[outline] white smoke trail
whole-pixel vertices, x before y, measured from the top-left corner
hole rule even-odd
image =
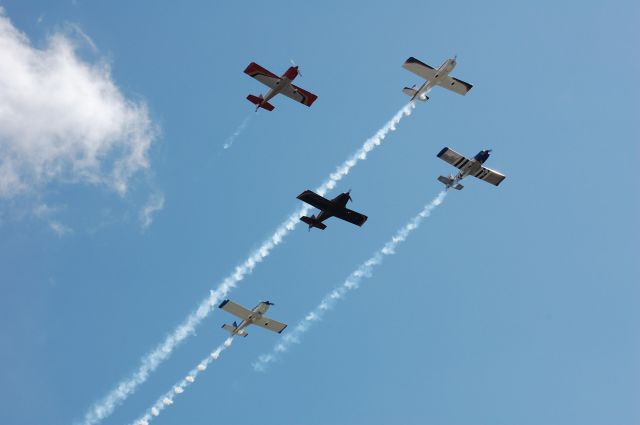
[[[344,298],[348,292],[358,288],[362,279],[371,276],[374,267],[381,264],[385,256],[393,255],[398,245],[405,241],[411,232],[419,227],[422,221],[431,215],[432,211],[443,202],[447,192],[442,191],[402,228],[379,250],[363,263],[339,286],[326,295],[317,306],[300,321],[293,330],[281,337],[279,342],[275,345],[270,353],[261,355],[253,365],[255,371],[265,371],[269,364],[278,360],[280,355],[288,350],[294,344],[300,343],[300,339],[310,328],[313,323],[321,320],[326,312],[333,307],[337,301]]]
[[[234,133],[227,138],[223,147],[225,150],[231,147],[239,135],[244,131],[248,124],[251,120],[255,113],[252,113],[246,117],[234,132]]]
[[[180,381],[170,390],[158,398],[155,404],[140,418],[134,421],[131,425],[148,425],[153,418],[159,416],[162,411],[173,404],[175,396],[183,393],[187,387],[194,383],[198,375],[206,370],[211,363],[219,358],[221,353],[225,350],[230,347],[233,341],[233,337],[229,337],[204,359],[193,369],[189,372],[187,376]]]
[[[194,311],[155,348],[144,356],[138,369],[130,376],[122,381],[103,398],[94,404],[85,415],[83,425],[94,425],[111,414],[117,405],[121,403],[136,390],[161,363],[169,357],[175,348],[179,344],[195,331],[196,327],[210,314],[212,307],[216,305],[261,262],[268,256],[275,247],[281,244],[285,236],[290,233],[299,221],[300,216],[307,214],[311,208],[306,204],[290,215],[244,262],[237,266],[234,271],[221,282],[215,290],[211,290],[209,297],[205,298]],[[370,138],[353,154],[336,169],[322,185],[317,188],[316,192],[322,196],[329,190],[333,189],[340,180],[345,177],[358,162],[366,159],[369,152],[381,144],[390,131],[394,131],[403,117],[410,115],[415,106],[415,102],[410,102],[402,108],[380,129]]]

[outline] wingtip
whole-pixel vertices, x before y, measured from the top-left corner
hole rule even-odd
[[[314,193],[310,190],[308,189],[299,194],[296,198],[300,200],[302,200],[302,198],[305,194],[312,193]]]

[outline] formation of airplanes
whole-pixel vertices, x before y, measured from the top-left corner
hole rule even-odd
[[[270,88],[265,95],[248,95],[247,99],[256,106],[256,111],[261,108],[271,112],[275,108],[269,101],[279,93],[309,107],[315,102],[317,96],[291,83],[300,73],[297,65],[292,66],[280,77],[252,61],[243,72]],[[401,91],[411,97],[411,102],[429,100],[427,94],[433,87],[441,87],[464,96],[472,89],[473,85],[449,75],[457,65],[457,57],[448,59],[436,69],[413,57],[408,57],[402,67],[425,80],[420,86],[404,87]],[[439,176],[437,180],[445,185],[446,190],[452,189],[461,190],[464,186],[459,182],[469,175],[497,186],[505,179],[504,175],[483,165],[490,156],[491,149],[482,150],[472,158],[467,158],[446,146],[436,156],[458,169],[458,174],[447,176]],[[305,190],[296,198],[318,209],[319,213],[308,216],[303,216],[299,219],[307,225],[309,231],[313,228],[324,230],[327,226],[323,222],[332,216],[361,227],[368,220],[367,216],[347,208],[347,203],[352,200],[349,190],[330,200],[309,190]],[[226,299],[218,307],[242,319],[239,325],[235,320],[231,325],[225,324],[221,327],[234,336],[248,336],[246,328],[252,324],[281,334],[288,325],[269,318],[264,315],[274,303],[264,300],[251,310]]]

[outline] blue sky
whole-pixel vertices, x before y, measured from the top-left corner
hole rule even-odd
[[[456,77],[475,85],[466,97],[438,89],[331,193],[352,189],[353,208],[370,216],[362,229],[331,219],[324,233],[299,226],[229,297],[250,307],[263,298],[276,302],[270,316],[293,326],[441,190],[436,177],[452,170],[434,156],[444,145],[470,156],[487,147],[494,151],[487,165],[508,175],[500,188],[468,180],[463,191],[453,193],[357,291],[351,293],[276,364],[259,374],[250,365],[271,348],[279,336],[256,329],[235,344],[153,423],[162,424],[326,424],[637,424],[640,420],[639,265],[638,135],[640,55],[637,48],[640,4],[632,1],[432,3],[418,2],[296,3],[126,2],[2,0],[5,17],[40,50],[55,33],[76,41],[78,58],[88,64],[109,64],[111,79],[129,104],[146,105],[149,121],[148,165],[131,174],[125,194],[110,184],[66,174],[38,182],[24,192],[0,197],[0,329],[5,341],[0,356],[1,424],[65,424],[81,421],[89,407],[138,367],[141,357],[159,343],[299,205],[296,194],[314,188],[408,101],[400,89],[421,81],[400,67],[410,55],[434,66],[457,53]],[[226,337],[219,325],[233,319],[216,310],[104,424],[126,424],[138,417]],[[264,87],[241,72],[252,60],[280,75],[292,59],[301,66],[300,86],[320,96],[310,109],[278,96],[275,111],[257,113],[230,149],[223,150],[225,141],[253,110],[245,95],[264,93]],[[165,200],[148,228],[141,225],[139,214],[154,193]]]

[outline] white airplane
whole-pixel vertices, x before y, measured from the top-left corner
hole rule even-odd
[[[441,159],[447,162],[460,170],[456,176],[439,176],[438,180],[444,184],[447,189],[453,188],[460,191],[464,186],[458,182],[468,175],[476,177],[497,186],[505,179],[504,175],[481,165],[489,158],[491,150],[482,150],[472,159],[468,159],[449,148],[445,147],[436,155]]]
[[[403,92],[411,97],[412,101],[416,99],[424,102],[430,98],[425,94],[432,88],[437,85],[455,92],[464,96],[473,86],[470,84],[450,76],[449,75],[457,64],[456,57],[446,60],[439,68],[435,69],[428,65],[413,57],[409,57],[402,66],[409,71],[425,79],[425,82],[418,90],[414,84],[413,87],[404,87]]]
[[[237,335],[245,337],[248,335],[245,328],[252,324],[254,324],[277,333],[281,333],[287,326],[287,325],[271,319],[263,315],[269,310],[267,309],[274,304],[268,301],[261,301],[256,307],[251,310],[245,308],[229,300],[225,300],[218,307],[242,319],[242,322],[238,325],[234,320],[233,325],[225,324],[221,327],[228,331],[233,335]]]

